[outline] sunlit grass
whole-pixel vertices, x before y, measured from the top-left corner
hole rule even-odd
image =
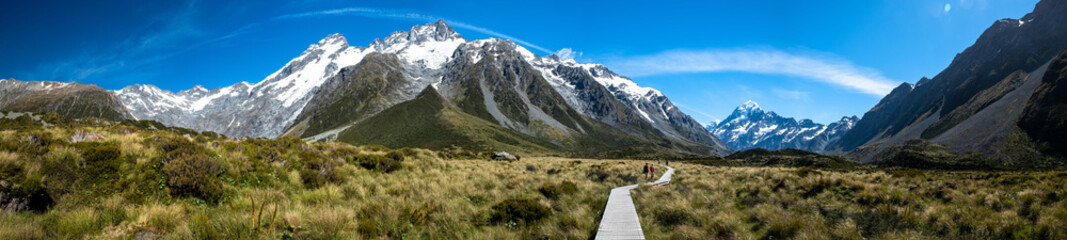
[[[441,153],[425,150],[392,150],[374,146],[359,147],[335,143],[306,143],[290,139],[272,140],[240,140],[116,126],[79,126],[0,131],[0,165],[6,166],[2,177],[4,189],[44,189],[56,202],[44,211],[0,212],[0,239],[96,238],[117,239],[160,237],[166,239],[245,239],[252,238],[341,239],[364,238],[487,239],[545,238],[556,239],[587,239],[593,234],[611,188],[636,183],[642,162],[623,160],[599,160],[525,157],[520,161],[494,161],[483,159],[443,159]],[[549,210],[530,220],[508,219],[493,221],[493,207],[506,199],[530,199],[534,205]],[[113,171],[95,177],[84,173],[96,163],[84,161],[84,146],[116,146],[119,164]],[[217,168],[218,175],[193,175],[180,185],[170,180],[199,169],[204,163]],[[93,144],[74,144],[69,141],[76,130],[99,134],[101,138],[89,140]],[[215,179],[223,185],[216,193],[195,187],[204,179]],[[165,166],[199,157],[185,170],[173,170]],[[27,139],[41,138],[43,145],[28,145]],[[381,167],[393,158],[403,158],[392,167]],[[189,194],[179,194],[180,186],[190,187]],[[357,156],[371,156],[365,163]]]
[[[647,237],[675,239],[711,238],[720,239],[775,239],[790,238],[813,239],[1032,239],[1061,239],[1067,237],[1067,201],[1064,197],[1067,192],[1067,172],[957,172],[912,170],[896,171],[871,170],[835,171],[802,168],[750,167],[717,167],[677,163],[674,179],[670,185],[638,188],[633,195]]]

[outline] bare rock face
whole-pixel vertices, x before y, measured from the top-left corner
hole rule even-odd
[[[956,56],[950,65],[939,74],[929,79],[924,78],[915,84],[903,83],[886,96],[857,122],[855,127],[828,148],[838,152],[846,152],[863,148],[859,158],[865,159],[886,148],[902,144],[911,139],[926,139],[942,145],[958,154],[982,153],[1003,159],[1017,158],[1005,154],[1008,138],[1017,131],[1010,128],[1017,121],[1019,114],[1036,87],[1033,75],[1044,75],[1047,64],[1067,46],[1067,13],[1067,1],[1044,0],[1037,3],[1033,11],[1019,19],[1004,19],[994,22],[972,45]],[[980,139],[967,135],[982,132]],[[1000,101],[1011,98],[1014,102]]]
[[[54,204],[54,200],[45,192],[43,190],[31,194],[28,196],[17,195],[9,192],[0,191],[0,209],[4,212],[9,212],[32,211],[42,212]]]

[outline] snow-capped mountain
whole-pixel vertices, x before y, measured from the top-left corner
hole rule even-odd
[[[630,79],[619,75],[600,64],[579,63],[571,59],[561,59],[554,55],[546,57],[540,57],[519,46],[519,50],[527,61],[541,72],[542,76],[565,98],[570,105],[585,115],[616,126],[624,123],[626,119],[620,119],[609,111],[605,111],[604,101],[597,98],[603,95],[610,95],[622,102],[625,106],[639,114],[642,119],[650,124],[656,129],[671,137],[688,140],[710,145],[725,145],[721,141],[713,136],[709,136],[699,122],[679,110],[659,91],[652,88],[639,86]],[[595,85],[601,86],[605,89],[597,89]],[[597,90],[606,90],[606,94]]]
[[[402,102],[410,101],[429,87],[436,89],[446,100],[465,108],[469,113],[527,135],[537,137],[554,136],[548,141],[563,144],[579,140],[566,136],[588,134],[586,128],[596,128],[604,134],[617,134],[585,122],[587,117],[668,148],[674,144],[711,146],[715,154],[725,154],[728,150],[721,141],[709,133],[694,119],[678,110],[664,95],[655,89],[642,87],[598,64],[585,64],[552,56],[542,57],[510,41],[498,39],[466,40],[443,21],[414,27],[410,30],[394,32],[385,38],[375,40],[366,47],[351,46],[341,34],[331,35],[310,46],[300,55],[258,83],[243,82],[230,86],[208,90],[199,86],[175,93],[147,85],[134,85],[114,92],[128,108],[134,118],[160,121],[164,124],[221,133],[231,136],[266,137],[299,136],[311,139],[332,139],[321,134],[338,134],[355,123]]]
[[[729,146],[737,150],[743,150],[755,148],[763,148],[773,150],[791,148],[815,152],[821,152],[825,150],[826,146],[838,140],[845,133],[852,128],[859,119],[855,116],[849,117],[843,117],[840,121],[825,125],[816,123],[809,119],[805,119],[798,121],[793,118],[783,117],[772,111],[763,111],[756,102],[750,100],[736,108],[730,116],[716,124],[708,125],[707,130],[722,139]]]
[[[453,50],[465,40],[441,21],[433,24],[417,26],[406,32],[396,32],[384,39],[375,40],[369,47],[350,46],[342,34],[333,34],[308,47],[303,53],[257,84],[242,82],[226,87],[210,90],[199,87],[175,93],[148,85],[134,85],[113,92],[128,106],[132,106],[130,111],[134,118],[153,120],[169,125],[222,133],[231,136],[266,137],[277,137],[293,122],[325,81],[336,74],[341,68],[358,64],[368,53],[379,52],[398,54],[404,61],[429,70],[414,71],[413,77],[417,77],[438,68],[449,59]],[[414,89],[410,93],[412,98],[419,89]],[[424,78],[427,82],[433,79]]]

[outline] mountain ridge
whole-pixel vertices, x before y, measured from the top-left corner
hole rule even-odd
[[[313,44],[278,70],[256,83],[242,81],[229,86],[210,89],[197,85],[190,89],[174,92],[143,84],[133,85],[109,92],[128,110],[128,119],[155,120],[167,125],[214,132],[236,137],[266,137],[297,136],[310,140],[332,141],[355,124],[401,103],[412,100],[430,86],[462,111],[490,122],[554,144],[562,152],[590,152],[583,150],[565,148],[597,145],[596,149],[624,148],[645,145],[682,154],[726,154],[731,151],[717,138],[703,130],[696,120],[680,111],[660,91],[640,86],[598,64],[586,64],[560,59],[553,55],[542,57],[513,42],[494,38],[468,41],[440,19],[430,24],[412,26],[411,30],[392,32],[387,38],[376,39],[365,47],[351,46],[342,34],[332,34]],[[602,146],[591,142],[593,135],[630,139],[623,141],[612,141],[623,145]]]
[[[943,146],[955,154],[981,153],[1004,161],[1019,161],[1019,159],[1042,158],[1016,125],[1021,110],[1030,105],[1030,97],[1047,69],[1045,68],[1067,45],[1067,14],[1067,2],[1043,0],[1036,4],[1033,11],[1018,19],[1003,19],[993,22],[972,45],[956,56],[947,68],[932,78],[923,78],[915,84],[903,83],[886,96],[857,122],[855,127],[829,148],[835,152],[845,153],[861,161],[877,160],[878,153],[891,147],[903,144],[913,139],[924,139]]]
[[[825,125],[817,123],[809,119],[796,120],[790,117],[783,117],[772,111],[764,111],[756,102],[749,100],[737,107],[728,117],[717,123],[707,125],[707,130],[724,141],[732,148],[741,151],[757,148],[773,150],[792,148],[813,152],[824,152],[829,144],[839,140],[859,119],[855,116],[846,116],[836,122]]]

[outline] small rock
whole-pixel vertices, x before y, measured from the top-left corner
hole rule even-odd
[[[517,160],[517,157],[506,152],[502,152],[504,151],[500,152],[499,152],[493,155],[492,159],[495,160],[513,160],[511,161]]]

